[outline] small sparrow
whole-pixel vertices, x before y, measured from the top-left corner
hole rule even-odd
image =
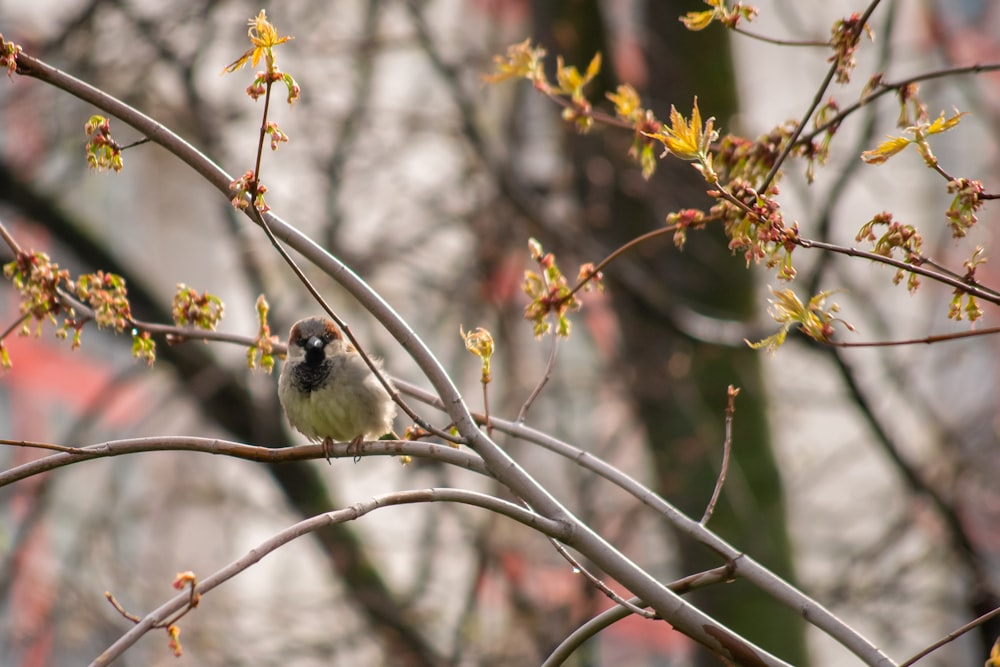
[[[350,344],[332,321],[317,317],[307,317],[295,323],[289,333],[287,357],[280,374],[278,389],[279,399],[291,425],[312,441],[322,441],[326,452],[334,441],[347,442],[356,449],[364,439],[376,439],[392,431],[395,406],[389,394],[369,368],[354,346]],[[380,361],[374,364],[381,370]]]

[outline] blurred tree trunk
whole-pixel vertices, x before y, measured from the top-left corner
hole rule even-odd
[[[677,323],[676,312],[686,310],[722,320],[746,318],[758,302],[742,257],[733,257],[720,230],[692,233],[684,253],[676,252],[668,235],[631,251],[611,266],[606,276],[622,335],[619,356],[632,403],[648,434],[648,447],[655,464],[659,492],[695,519],[701,518],[713,490],[722,458],[727,385],[740,386],[733,432],[733,458],[723,495],[710,522],[712,529],[784,577],[792,577],[792,560],[786,528],[780,479],[770,446],[758,354],[744,347],[726,347],[695,340]],[[600,242],[602,252],[608,252],[645,232],[662,227],[666,213],[682,208],[710,206],[705,183],[691,166],[674,159],[662,160],[652,181],[643,183],[636,167],[625,156],[632,137],[610,129],[580,136],[567,128],[567,140],[586,234]],[[638,86],[645,102],[663,120],[673,104],[687,117],[696,94],[704,117],[715,116],[724,128],[737,106],[727,32],[714,26],[706,32],[688,33],[677,18],[689,9],[705,8],[697,2],[653,2],[641,9],[648,86]],[[795,665],[807,664],[803,622],[796,613],[743,582],[709,588],[692,599],[714,617]],[[536,40],[582,69],[597,50],[604,54],[604,69],[592,101],[614,87],[611,39],[597,1],[564,0],[535,6]],[[681,540],[685,574],[719,565],[713,553]],[[580,249],[572,239],[550,238],[549,243]],[[701,652],[698,664],[717,664],[717,658]],[[610,171],[610,177],[594,178],[594,172]],[[602,201],[600,208],[587,202]]]

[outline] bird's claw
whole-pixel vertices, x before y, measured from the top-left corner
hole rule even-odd
[[[322,450],[326,460],[328,464],[332,466],[331,456],[332,450],[334,443],[331,437],[326,437],[322,442]]]
[[[357,464],[361,458],[361,445],[364,440],[363,434],[359,434],[348,443],[347,452],[349,454],[353,454],[354,458],[354,463]]]

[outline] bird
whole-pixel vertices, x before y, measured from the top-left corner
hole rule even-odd
[[[347,340],[334,322],[323,317],[308,317],[298,321],[292,326],[288,337],[287,356],[279,376],[278,389],[279,400],[290,424],[313,442],[322,442],[329,463],[329,449],[335,441],[349,443],[348,451],[356,451],[364,439],[376,439],[392,431],[396,408],[390,394],[371,370],[355,347]],[[381,371],[381,362],[373,358],[374,365]]]

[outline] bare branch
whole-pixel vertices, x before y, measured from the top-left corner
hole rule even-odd
[[[552,334],[551,339],[550,353],[543,373],[538,382],[522,405],[516,419],[517,423],[523,423],[529,410],[551,377],[555,362],[558,346],[558,336]]]
[[[325,455],[322,444],[306,445],[277,449],[247,445],[218,439],[180,436],[165,437],[125,439],[76,448],[52,444],[0,439],[0,445],[57,450],[59,453],[25,463],[0,473],[0,488],[23,479],[81,461],[151,451],[191,451],[269,463],[323,459]],[[485,475],[489,474],[482,460],[470,451],[440,444],[411,441],[378,441],[364,442],[355,450],[347,451],[351,443],[337,443],[328,448],[330,455],[337,458],[350,458],[354,456],[405,455],[438,460]]]
[[[900,664],[899,667],[909,667],[939,648],[953,641],[971,630],[996,617],[1000,616],[1000,606],[951,632],[947,635]]]
[[[737,33],[755,40],[775,45],[790,47],[831,47],[830,41],[806,40],[789,40],[771,37],[753,32],[737,26],[731,29]]]
[[[248,569],[268,554],[296,539],[328,525],[355,520],[379,508],[418,503],[445,502],[460,503],[483,508],[516,521],[532,529],[554,537],[564,536],[564,524],[550,520],[510,502],[478,492],[446,488],[425,489],[397,492],[378,496],[343,509],[330,512],[306,519],[288,527],[252,549],[247,554],[201,581],[197,592],[203,595]],[[148,614],[91,662],[91,667],[109,665],[153,628],[189,603],[191,593],[184,591]]]
[[[551,543],[559,554],[563,556],[573,567],[574,572],[582,574],[592,585],[603,593],[616,604],[627,610],[631,614],[636,614],[648,619],[652,619],[656,617],[655,613],[646,610],[630,601],[623,598],[615,592],[611,588],[585,567],[561,544],[554,538],[549,538]]]
[[[492,422],[496,430],[536,444],[597,474],[623,490],[664,517],[678,532],[713,550],[731,565],[733,575],[743,577],[781,603],[801,613],[806,620],[843,645],[869,665],[889,666],[895,664],[876,646],[821,604],[734,547],[704,526],[691,519],[663,498],[627,474],[598,457],[542,432],[519,423],[493,417]],[[396,380],[400,390],[430,405],[443,409],[435,396],[411,384]]]
[[[559,667],[585,642],[613,624],[628,617],[632,613],[628,606],[618,605],[608,609],[586,622],[563,640],[542,664],[542,667]],[[694,574],[675,581],[667,586],[674,592],[680,594],[710,585],[725,582],[731,580],[731,569],[726,565],[706,571]],[[638,597],[626,601],[636,607],[643,603]]]

